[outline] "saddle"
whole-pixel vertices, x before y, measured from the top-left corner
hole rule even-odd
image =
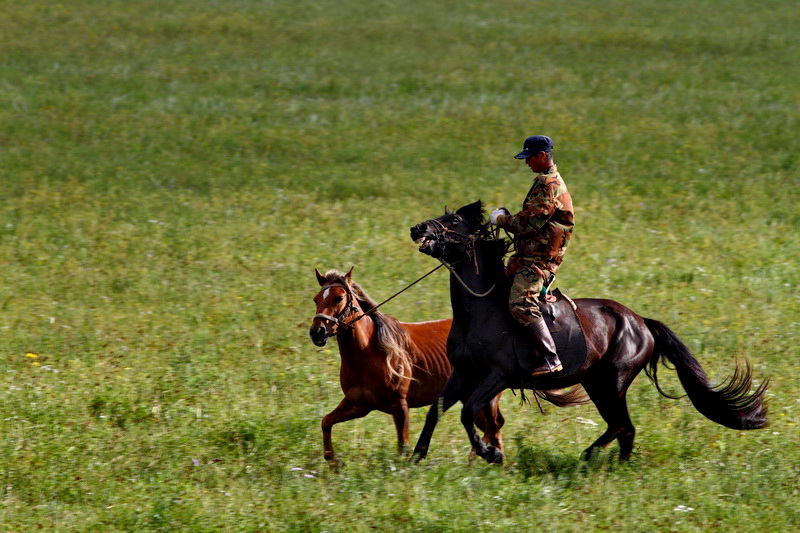
[[[557,288],[547,293],[544,298],[540,300],[540,307],[543,317],[556,345],[557,352],[564,368],[564,374],[570,374],[576,371],[584,364],[587,354],[587,346],[576,311],[577,305]]]

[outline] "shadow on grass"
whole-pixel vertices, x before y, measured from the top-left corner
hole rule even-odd
[[[563,453],[553,449],[536,446],[520,445],[516,456],[516,471],[523,479],[551,477],[563,483],[568,487],[574,484],[582,484],[587,478],[591,478],[598,474],[625,471],[636,466],[636,458],[629,462],[618,462],[618,452],[614,447],[596,452],[590,460],[585,460],[582,455],[576,455],[572,453]]]

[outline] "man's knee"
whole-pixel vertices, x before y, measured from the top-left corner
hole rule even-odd
[[[524,326],[535,322],[542,317],[541,311],[537,303],[531,304],[527,303],[521,304],[518,302],[509,302],[509,310],[513,318]]]
[[[521,271],[515,277],[510,291],[509,300],[509,310],[513,318],[525,326],[536,321],[542,317],[538,301],[539,293],[543,285],[543,280],[535,271]]]

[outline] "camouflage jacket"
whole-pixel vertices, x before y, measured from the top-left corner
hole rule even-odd
[[[563,180],[558,172],[555,164],[546,171],[537,175],[523,203],[522,210],[516,214],[497,217],[498,225],[514,235],[515,254],[508,261],[507,274],[514,274],[522,268],[536,268],[555,274],[562,261],[572,233],[574,224],[574,215],[571,197]]]

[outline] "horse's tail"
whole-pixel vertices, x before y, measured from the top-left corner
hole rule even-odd
[[[707,375],[685,344],[664,324],[656,320],[644,319],[655,340],[654,352],[645,371],[662,395],[671,398],[676,398],[665,393],[659,386],[656,375],[659,360],[665,359],[674,365],[680,381],[693,405],[699,412],[711,420],[724,426],[737,430],[758,429],[767,426],[767,407],[763,398],[770,380],[766,380],[753,392],[749,394],[752,384],[752,377],[750,363],[746,358],[742,365],[738,360],[732,376],[717,387],[710,384]]]
[[[576,385],[567,389],[555,391],[538,390],[534,390],[534,394],[547,401],[559,407],[564,407],[582,405],[591,403],[589,396],[581,385]]]

